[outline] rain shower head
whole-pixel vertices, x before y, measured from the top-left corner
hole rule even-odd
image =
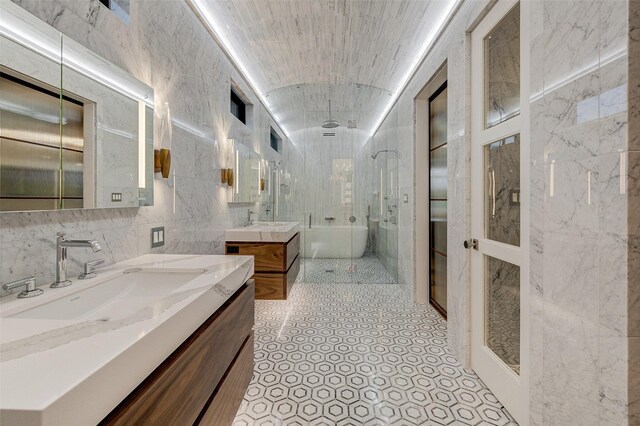
[[[329,100],[329,119],[324,121],[322,124],[322,128],[330,129],[339,127],[340,123],[336,120],[331,118],[331,100]]]

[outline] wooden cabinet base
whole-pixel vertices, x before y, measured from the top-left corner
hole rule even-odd
[[[265,300],[286,300],[297,277],[300,270],[300,259],[298,256],[287,272],[282,274],[274,273],[268,273],[256,272],[252,277],[256,283],[256,288],[255,295],[256,299]]]
[[[254,338],[251,334],[227,373],[198,420],[197,424],[204,426],[221,425],[231,425],[233,421],[253,375]]]
[[[236,412],[249,383],[253,360],[254,284],[252,279],[242,287],[189,337],[99,424],[104,425],[193,425],[203,418],[213,405],[223,412]],[[208,423],[218,425],[231,424],[231,420],[226,423]]]
[[[298,232],[287,242],[226,242],[225,251],[226,255],[253,255],[255,260],[255,272],[252,277],[256,283],[256,299],[269,300],[286,300],[300,269],[300,236]]]

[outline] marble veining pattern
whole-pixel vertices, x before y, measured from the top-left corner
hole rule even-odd
[[[70,277],[81,273],[83,263],[96,257],[104,258],[107,265],[149,253],[222,254],[224,250],[224,230],[242,225],[249,207],[257,211],[256,205],[229,205],[230,189],[219,182],[220,169],[230,167],[224,154],[230,151],[229,138],[249,146],[265,158],[280,163],[280,170],[299,176],[302,163],[295,147],[285,137],[282,152],[277,153],[268,146],[269,127],[279,128],[184,1],[131,1],[131,22],[126,25],[98,1],[54,0],[13,0],[20,6],[154,89],[154,148],[172,148],[172,173],[169,179],[154,179],[154,207],[11,213],[3,213],[0,222],[0,283],[34,275],[40,285],[46,285],[53,280],[55,257],[55,236],[57,231],[66,231],[69,238],[92,238],[98,240],[104,249],[95,255],[81,249],[70,249],[68,271]],[[228,91],[231,78],[239,85],[254,105],[251,127],[243,125],[229,113]],[[277,220],[300,219],[299,206],[293,202],[296,189],[278,198]],[[165,225],[165,246],[150,249],[150,228]],[[45,68],[28,70],[32,76],[46,78]],[[111,126],[110,116],[106,116],[99,131]],[[118,160],[111,156],[102,160],[110,166]],[[291,189],[296,187],[295,178],[291,178]],[[5,58],[9,49],[0,49]],[[7,294],[0,289],[0,296]]]
[[[328,283],[320,284],[296,283],[288,301],[257,301],[255,332],[256,345],[254,374],[233,425],[468,425],[517,425],[508,413],[474,373],[463,368],[446,346],[446,322],[430,307],[413,304],[396,285],[364,283],[360,284]]]

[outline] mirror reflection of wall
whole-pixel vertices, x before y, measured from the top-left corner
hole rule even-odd
[[[0,173],[0,195],[2,202],[0,206],[1,210],[45,210],[61,208],[83,208],[83,174],[84,138],[83,133],[84,103],[64,94],[62,98],[51,87],[39,86],[16,76],[3,67],[0,73],[0,93],[2,93],[2,102],[0,106]],[[62,121],[66,131],[63,139],[59,137],[61,105],[63,112]],[[61,160],[70,165],[61,180],[59,169]]]
[[[153,204],[153,90],[130,75],[54,29],[11,2],[1,2],[0,7],[1,18],[0,55],[1,86],[0,95],[0,176],[0,211],[46,210],[80,208],[131,207]]]

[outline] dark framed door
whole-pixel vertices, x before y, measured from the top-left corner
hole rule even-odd
[[[428,101],[429,117],[429,261],[430,269],[429,300],[431,305],[446,319],[447,315],[447,139],[447,81],[434,92]]]

